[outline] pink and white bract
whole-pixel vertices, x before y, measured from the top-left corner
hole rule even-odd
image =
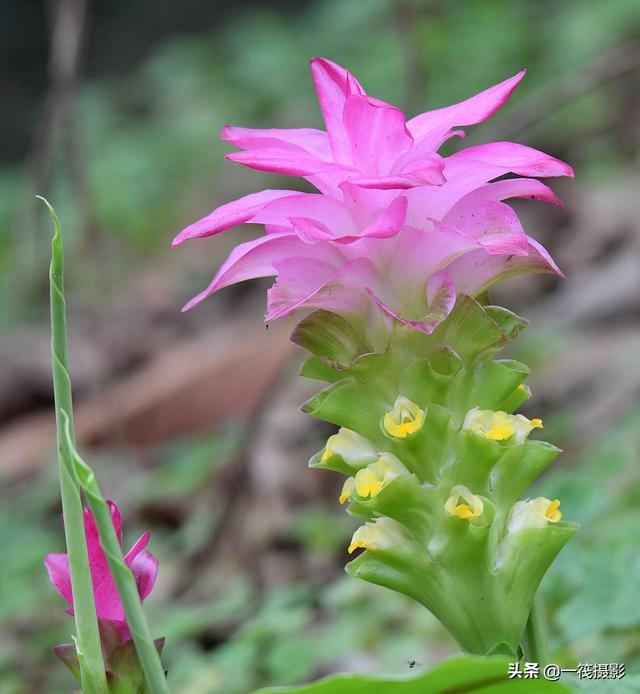
[[[524,75],[524,71],[460,103],[419,115],[408,121],[397,107],[368,96],[354,76],[333,62],[318,58],[311,60],[311,70],[327,130],[222,128],[222,138],[242,149],[226,158],[260,170],[303,177],[317,188],[318,194],[289,190],[265,190],[225,204],[183,230],[174,241],[175,246],[188,239],[211,236],[243,223],[264,224],[266,234],[235,248],[207,288],[184,306],[188,309],[223,287],[252,278],[277,275],[277,283],[269,290],[266,321],[303,309],[321,308],[337,312],[375,333],[392,317],[429,334],[451,312],[459,293],[476,296],[504,277],[538,270],[563,275],[545,249],[525,232],[514,210],[503,201],[512,198],[530,198],[561,204],[550,188],[536,178],[574,175],[570,166],[538,150],[510,142],[496,142],[464,149],[444,158],[436,152],[449,137],[465,135],[458,127],[476,124],[488,118],[505,103]]]
[[[130,636],[123,606],[120,600],[107,560],[100,544],[98,530],[93,516],[89,510],[85,509],[84,514],[85,530],[96,609],[98,619],[110,622],[115,629],[121,641],[126,641]],[[158,567],[158,560],[145,549],[151,535],[147,531],[137,540],[124,557],[125,564],[129,567],[135,578],[139,593],[142,601],[150,594],[156,579]],[[73,600],[68,558],[66,554],[48,554],[45,559],[45,565],[51,582],[63,598],[72,606],[67,612],[73,614]],[[121,514],[115,503],[107,501],[118,538],[122,544]]]

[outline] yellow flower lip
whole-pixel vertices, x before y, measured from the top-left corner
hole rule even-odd
[[[353,491],[355,485],[355,481],[353,477],[350,477],[345,480],[341,493],[339,497],[339,503],[344,504],[350,497]]]
[[[537,418],[530,420],[521,414],[510,415],[503,411],[482,410],[476,407],[467,412],[463,425],[463,429],[469,430],[491,440],[498,441],[512,441],[517,444],[523,443],[534,428],[543,428],[542,420]]]
[[[348,551],[349,554],[353,553],[356,549],[361,548],[368,550],[385,550],[390,549],[399,544],[406,542],[408,538],[401,525],[392,519],[385,517],[380,517],[371,522],[367,522],[355,530]]]
[[[348,553],[351,554],[357,549],[360,548],[366,549],[366,545],[363,540],[359,539],[352,539],[352,540],[348,548]]]
[[[459,503],[454,510],[455,515],[462,519],[467,519],[475,516],[469,505],[465,504],[461,504]]]
[[[481,498],[474,494],[466,487],[462,485],[457,485],[452,488],[451,493],[444,505],[444,509],[448,515],[465,520],[469,520],[480,516],[484,510],[484,504]]]
[[[364,437],[357,433],[346,428],[342,427],[337,433],[329,437],[321,456],[321,462],[326,463],[332,456],[337,455],[341,457],[346,464],[356,469],[363,467],[377,459],[378,453],[375,447]]]
[[[382,425],[385,432],[391,437],[396,438],[404,439],[420,430],[424,424],[425,416],[425,412],[416,404],[404,396],[399,395],[396,400],[392,409],[384,414]]]
[[[509,423],[505,423],[503,424],[497,424],[493,426],[487,431],[483,432],[487,438],[494,440],[505,440],[509,438],[513,435],[514,431],[514,427]]]
[[[384,485],[384,478],[381,479],[375,472],[369,468],[365,468],[358,472],[355,478],[355,488],[359,496],[366,497],[374,497],[381,490]]]
[[[538,498],[518,501],[513,507],[509,515],[508,524],[508,532],[513,533],[526,528],[544,528],[550,523],[558,523],[562,518],[562,514],[559,509],[560,503],[560,499],[550,500],[544,497],[536,497]]]
[[[545,518],[552,523],[556,523],[560,521],[562,517],[562,513],[559,511],[560,501],[559,499],[554,499],[548,506],[544,513]]]
[[[339,500],[341,504],[347,501],[355,492],[359,497],[368,498],[373,498],[390,482],[397,477],[410,474],[408,469],[404,466],[400,460],[390,453],[382,452],[376,461],[361,469],[353,477],[349,477],[345,482]]]

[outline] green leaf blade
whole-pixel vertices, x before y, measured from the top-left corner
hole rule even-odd
[[[413,677],[381,677],[352,674],[343,674],[333,675],[308,685],[259,689],[255,694],[391,694],[455,694],[471,692],[482,694],[491,694],[512,691],[535,692],[541,694],[562,694],[572,691],[561,682],[550,682],[543,678],[524,680],[509,680],[508,673],[509,659],[500,657],[482,658],[478,657],[462,656],[445,661],[427,672]]]

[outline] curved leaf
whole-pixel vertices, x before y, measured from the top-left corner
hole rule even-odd
[[[514,691],[541,694],[561,694],[572,690],[559,682],[550,682],[542,678],[512,680],[508,679],[508,666],[511,661],[507,658],[499,657],[484,658],[464,656],[453,658],[442,663],[425,673],[412,677],[378,677],[354,674],[340,674],[331,676],[307,685],[261,689],[253,694],[426,694],[448,694],[473,692],[479,694],[498,694]]]

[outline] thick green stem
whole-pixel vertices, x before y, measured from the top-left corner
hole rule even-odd
[[[65,535],[71,580],[76,628],[76,646],[80,668],[83,691],[87,694],[106,694],[108,690],[100,639],[84,527],[84,516],[77,478],[73,470],[70,444],[73,440],[73,420],[68,418],[69,437],[63,434],[65,421],[63,411],[72,413],[72,400],[71,385],[67,368],[66,308],[63,290],[63,255],[59,221],[53,209],[47,201],[42,198],[48,207],[55,225],[55,232],[52,242],[52,258],[50,268],[50,286],[53,378],[57,432],[58,459]]]
[[[547,664],[546,643],[544,624],[540,610],[540,603],[539,598],[535,597],[533,602],[526,628],[526,654],[529,662],[534,662],[543,666]]]
[[[86,496],[98,528],[101,544],[113,575],[119,595],[124,607],[128,625],[145,675],[146,682],[152,694],[168,694],[169,690],[164,672],[157,649],[153,641],[143,608],[134,576],[123,560],[122,550],[113,523],[109,509],[101,492],[93,471],[80,457],[70,439],[69,422],[67,418],[65,429],[67,445],[71,447],[74,467],[81,486]]]

